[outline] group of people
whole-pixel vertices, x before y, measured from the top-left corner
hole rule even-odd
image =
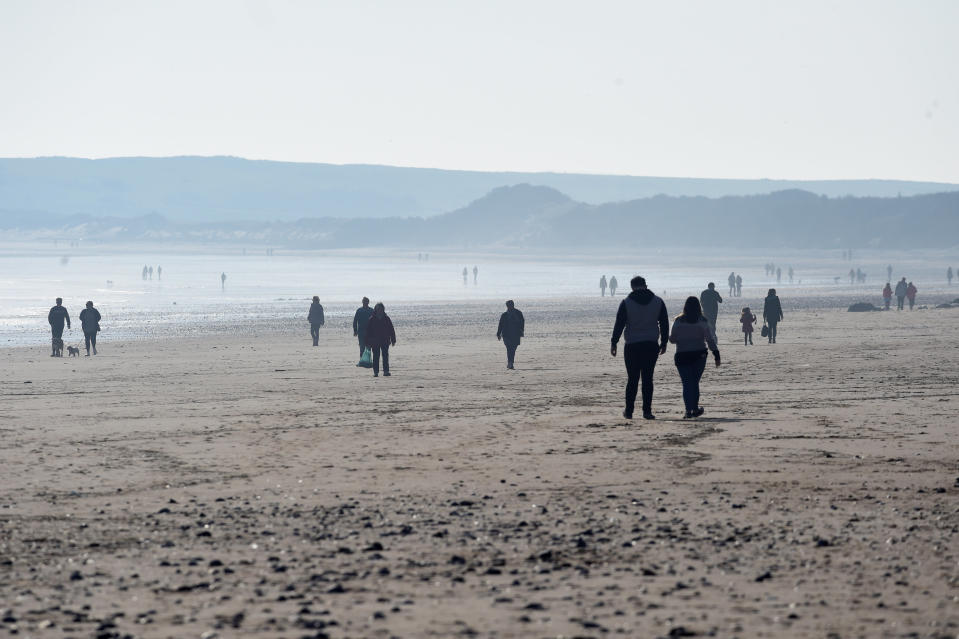
[[[464,285],[468,285],[468,278],[469,272],[467,267],[464,267],[462,273],[463,281]],[[478,279],[478,267],[474,265],[472,270],[473,274],[474,285],[477,285]]]
[[[728,276],[727,280],[729,288],[729,295],[732,297],[741,297],[742,293],[742,282],[743,282],[741,274],[736,274],[732,271]]]
[[[62,356],[63,346],[63,336],[64,328],[71,330],[71,322],[69,312],[62,302],[62,298],[56,298],[55,304],[48,313],[48,322],[51,328],[52,336],[52,357]],[[100,330],[101,315],[94,305],[92,301],[87,301],[85,307],[81,312],[79,316],[85,341],[86,355],[90,356],[91,346],[93,355],[97,355],[96,342],[97,334]]]
[[[612,275],[608,282],[605,275],[602,275],[599,282],[599,286],[601,291],[601,297],[604,297],[608,288],[611,297],[615,296],[616,289],[618,288],[618,283],[616,277]]]
[[[906,279],[904,276],[898,283],[893,291],[890,282],[886,283],[882,291],[885,310],[890,310],[891,300],[894,293],[897,299],[897,309],[901,311],[904,307],[905,301],[908,300],[910,311],[914,308],[916,297],[918,290],[911,281],[907,283]]]
[[[145,265],[142,270],[142,280],[153,280],[154,267]],[[162,267],[157,265],[156,271],[157,275],[157,280],[162,279]]]
[[[723,303],[723,299],[715,287],[715,283],[709,282],[706,289],[702,291],[699,298],[701,313],[705,319],[715,342],[717,341],[716,328],[719,310],[719,304]],[[763,335],[768,337],[769,343],[776,343],[776,336],[778,324],[783,318],[783,314],[781,304],[775,289],[770,288],[764,301],[763,316],[765,330]],[[741,309],[740,321],[744,338],[744,346],[753,344],[752,335],[757,318],[748,306]]]
[[[781,283],[783,271],[781,267],[776,265],[773,263],[767,263],[765,266],[765,273],[767,277],[775,276],[777,283]],[[787,270],[787,274],[790,285],[793,283],[795,273],[793,268],[790,265]]]

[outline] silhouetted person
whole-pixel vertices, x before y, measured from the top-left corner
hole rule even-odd
[[[891,277],[893,269],[892,265],[887,265],[887,280],[891,282]]]
[[[157,278],[158,280],[162,279],[162,266],[157,265]]]
[[[473,271],[474,281],[474,286],[477,285],[478,271],[478,267],[474,265]]]
[[[385,306],[381,303],[377,303],[373,309],[373,313],[367,322],[366,335],[367,344],[372,348],[373,373],[375,377],[379,375],[379,362],[382,354],[383,372],[384,376],[390,376],[389,361],[389,347],[396,345],[396,337],[393,325],[389,317],[385,312]]]
[[[904,302],[906,294],[908,287],[904,276],[897,284],[895,288],[895,295],[897,299],[897,307],[900,311],[904,309]]]
[[[142,279],[146,281],[148,274],[148,266],[144,265],[142,272]]]
[[[373,314],[373,309],[369,307],[369,299],[366,297],[362,297],[362,306],[355,311],[353,322],[353,333],[358,339],[359,349],[361,358],[366,345],[365,337],[367,325],[370,318]]]
[[[720,354],[707,322],[702,315],[699,300],[694,296],[689,296],[685,302],[683,312],[675,319],[668,340],[677,346],[674,361],[682,382],[685,418],[691,418],[701,416],[705,410],[699,404],[700,394],[699,383],[706,366],[707,356],[707,346],[713,353],[716,366],[720,365]]]
[[[752,310],[748,307],[743,307],[741,314],[740,321],[742,325],[742,330],[744,334],[744,345],[752,345],[753,343],[752,335],[754,331],[754,325],[758,318],[750,311]]]
[[[703,314],[710,326],[714,341],[716,341],[716,325],[718,317],[719,305],[723,300],[719,293],[715,289],[715,283],[709,282],[706,289],[701,292],[700,297],[701,308]]]
[[[616,277],[612,276],[610,279],[608,284],[610,293],[611,296],[615,296],[615,292],[618,287],[618,283]]]
[[[87,301],[85,307],[81,312],[79,316],[80,321],[85,340],[86,356],[90,356],[91,345],[93,351],[93,355],[97,355],[96,344],[96,340],[97,334],[100,330],[99,323],[101,319],[101,315],[97,309],[95,309],[92,301]]]
[[[777,267],[776,271],[776,275],[777,283],[778,285],[781,281],[782,275],[782,271],[781,267]]]
[[[914,284],[911,282],[909,282],[906,291],[906,297],[909,303],[910,310],[913,310],[917,293],[918,291]]]
[[[605,275],[602,275],[600,280],[599,282],[599,286],[601,290],[601,297],[604,297],[607,287],[607,281]]]
[[[946,272],[947,280],[948,284],[951,285],[952,281],[954,275],[952,267],[948,267]]]
[[[318,346],[319,334],[319,330],[325,323],[324,311],[318,296],[313,296],[308,315],[308,319],[311,329],[311,335],[314,347]]]
[[[850,268],[849,275],[850,283],[851,285],[855,283],[856,279],[856,274],[855,270],[851,269]]]
[[[221,290],[225,290],[225,282],[227,278],[227,276],[224,271],[220,276],[221,282]]]
[[[790,266],[788,270],[788,275],[789,283],[791,284],[793,283],[794,275],[794,271],[792,267]]]
[[[632,419],[638,384],[642,381],[642,406],[644,419],[656,419],[651,410],[653,391],[653,375],[658,356],[666,352],[669,335],[669,322],[665,302],[648,290],[644,277],[636,276],[630,281],[632,292],[619,304],[611,341],[611,355],[616,356],[618,342],[621,336],[625,336],[624,359],[627,372],[624,418]]]
[[[468,271],[467,267],[464,267],[462,273],[463,281],[464,285],[468,285]]]
[[[882,291],[882,295],[884,302],[885,310],[889,310],[893,293],[891,286],[888,281]]]
[[[148,271],[149,275],[149,279],[152,280],[153,278],[153,274],[154,270],[152,266],[150,266]]]
[[[507,369],[514,369],[514,360],[517,347],[521,344],[521,339],[524,335],[525,325],[525,320],[523,314],[519,310],[515,308],[513,300],[509,300],[505,302],[507,310],[500,317],[496,335],[497,339],[503,341],[507,352]]]
[[[67,309],[62,304],[62,298],[57,297],[55,301],[55,305],[50,310],[48,314],[48,322],[51,326],[53,349],[51,356],[62,355],[62,337],[65,323],[68,330],[71,326],[70,317]],[[60,353],[58,353],[57,344],[59,341]]]
[[[736,291],[736,296],[741,298],[742,280],[741,274],[737,274],[735,279]]]
[[[729,287],[729,296],[735,296],[735,287],[736,277],[734,272],[731,272],[727,279]]]
[[[764,322],[768,324],[768,337],[769,343],[776,343],[777,328],[778,324],[783,318],[783,313],[780,302],[775,289],[770,288],[764,302],[763,318]]]

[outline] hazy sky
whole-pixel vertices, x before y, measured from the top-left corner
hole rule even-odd
[[[959,0],[712,1],[387,1],[89,1],[0,0],[0,156],[232,155],[265,159],[496,170],[522,170],[745,178],[894,178],[959,182]]]

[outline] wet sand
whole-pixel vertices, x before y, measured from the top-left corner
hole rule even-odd
[[[607,350],[614,303],[554,302],[525,307],[528,329],[514,371],[505,371],[505,349],[493,337],[499,309],[449,305],[393,314],[398,336],[390,379],[355,367],[356,344],[342,318],[322,330],[320,348],[311,348],[307,325],[161,342],[102,342],[99,357],[51,359],[44,348],[0,349],[0,611],[1,635],[128,637],[700,636],[943,637],[959,634],[959,449],[955,436],[959,374],[959,309],[855,314],[837,310],[788,308],[778,344],[743,347],[734,314],[723,316],[720,338],[725,365],[703,375],[704,418],[683,421],[679,382],[670,353],[659,361],[653,422],[621,418],[624,368]]]

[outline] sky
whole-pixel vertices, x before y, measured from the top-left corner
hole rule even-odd
[[[575,172],[684,177],[816,179],[875,178],[959,182],[959,2],[948,0],[659,1],[368,1],[138,0],[100,1],[0,0],[0,157],[68,156],[85,157],[213,155],[306,162],[383,164],[454,169]]]

